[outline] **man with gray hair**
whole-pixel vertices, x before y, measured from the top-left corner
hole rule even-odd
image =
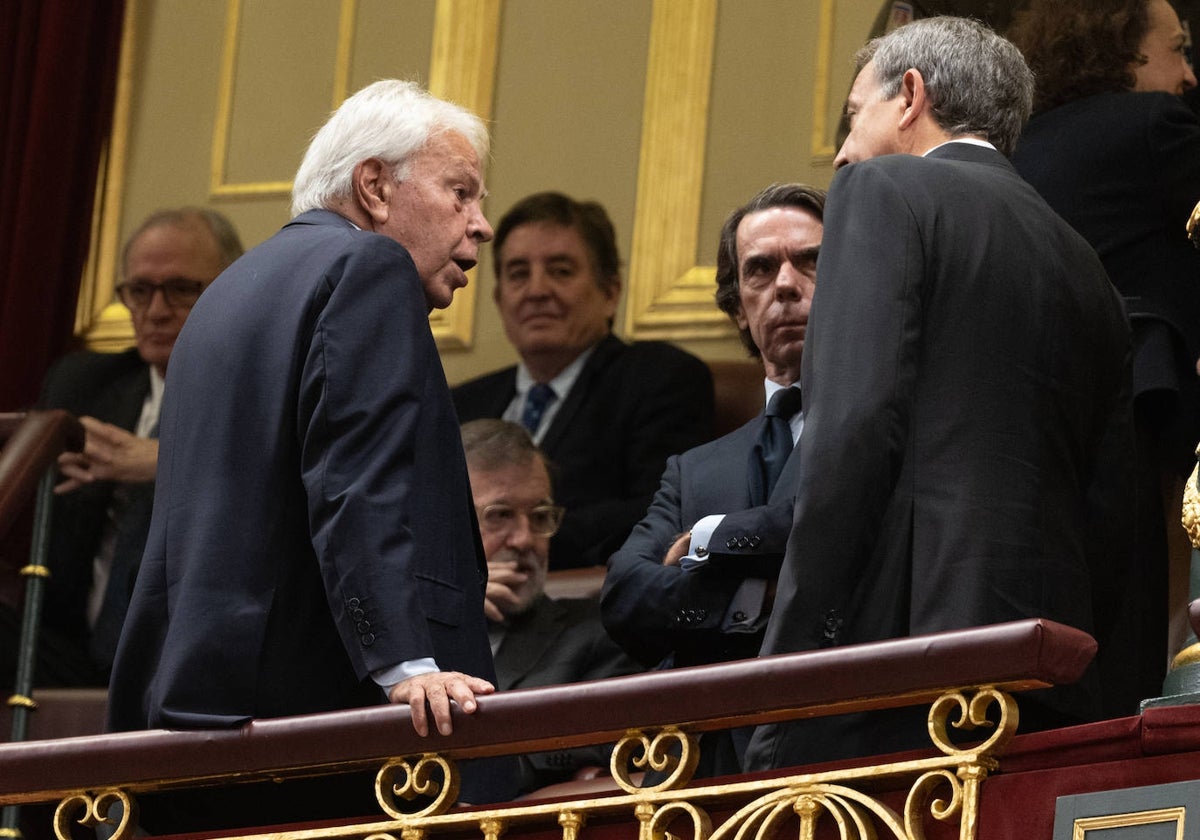
[[[1090,512],[1088,493],[1106,452],[1102,441],[1128,426],[1129,329],[1122,307],[1093,250],[1020,178],[1006,159],[1031,108],[1032,76],[1015,47],[979,23],[957,18],[932,18],[907,25],[869,43],[858,55],[860,70],[847,103],[851,132],[837,155],[803,360],[805,427],[799,442],[800,471],[792,526],[761,654],[809,650],[1034,617],[1052,619],[1094,633],[1102,613],[1092,597],[1112,582],[1085,547]],[[747,767],[758,769],[929,745],[922,708],[914,716],[870,715],[759,727],[748,747]],[[1081,683],[1022,698],[1022,729],[1082,722],[1098,714],[1093,673]],[[752,555],[756,548],[736,542],[710,547],[715,554]]]
[[[407,82],[385,79],[347,98],[314,137],[295,176],[292,221],[225,271],[197,304],[175,347],[161,418],[159,472],[150,535],[116,658],[110,692],[111,729],[229,727],[257,718],[328,711],[388,702],[408,704],[417,733],[451,732],[451,704],[468,714],[476,710],[476,695],[492,692],[493,670],[483,611],[486,565],[478,540],[457,421],[428,320],[430,309],[447,307],[492,231],[481,210],[488,137],[481,119]],[[464,775],[463,797],[479,803],[499,792]]]

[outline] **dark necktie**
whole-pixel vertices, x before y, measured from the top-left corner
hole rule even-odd
[[[546,409],[556,396],[555,392],[550,385],[542,383],[535,383],[530,388],[526,398],[522,416],[522,423],[532,436],[536,434]]]
[[[773,489],[793,448],[790,424],[791,418],[800,410],[802,402],[801,391],[797,388],[786,388],[778,391],[771,397],[766,410],[759,440],[752,454],[751,473],[752,477],[751,488],[752,504],[757,505],[765,504]]]

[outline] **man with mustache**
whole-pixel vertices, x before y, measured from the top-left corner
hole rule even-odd
[[[800,405],[800,368],[823,231],[824,191],[798,184],[771,185],[730,215],[722,228],[718,253],[716,300],[735,323],[750,353],[762,360],[765,374],[763,414],[728,435],[669,459],[659,490],[645,517],[610,561],[601,601],[602,615],[610,634],[631,654],[648,667],[662,662],[681,667],[757,656],[769,608],[770,593],[791,521],[791,497],[800,463],[791,453],[804,423]],[[739,773],[743,731],[702,736],[700,775]],[[739,560],[732,564],[705,564],[709,547],[733,536],[766,550],[775,543],[774,564]],[[725,535],[718,515],[736,512],[760,522],[751,536]]]
[[[550,540],[562,520],[564,509],[555,504],[546,460],[522,426],[499,419],[479,419],[462,425],[462,438],[489,574],[484,610],[487,616],[499,690],[571,683],[632,673],[641,670],[607,635],[601,623],[597,603],[593,598],[551,600],[544,592],[548,567]],[[607,767],[610,747],[596,746],[525,755],[520,760],[519,792],[524,792],[571,779],[582,766]]]
[[[466,382],[453,390],[460,421],[489,417],[521,422],[558,470],[557,492],[568,513],[550,546],[550,569],[601,565],[618,548],[649,503],[667,457],[712,438],[713,392],[708,366],[696,358],[664,342],[623,342],[610,332],[621,292],[620,262],[613,225],[603,207],[595,202],[580,202],[557,192],[544,192],[520,200],[499,220],[493,252],[496,281],[494,296],[508,338],[521,358],[519,364]]]

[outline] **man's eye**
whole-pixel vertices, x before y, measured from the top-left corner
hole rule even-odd
[[[489,523],[499,525],[506,524],[512,522],[515,517],[514,509],[494,506],[488,508],[485,512],[485,518]]]

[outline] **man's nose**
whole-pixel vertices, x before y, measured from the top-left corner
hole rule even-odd
[[[528,515],[520,512],[516,518],[507,535],[506,544],[510,547],[516,549],[527,549],[532,546],[534,537]]]
[[[149,317],[157,319],[172,317],[174,309],[168,302],[166,296],[165,287],[156,285],[152,287],[150,298],[146,305],[146,312]]]
[[[494,231],[484,215],[480,206],[475,204],[474,211],[474,215],[469,224],[469,236],[478,243],[483,243],[492,240],[494,235]]]

